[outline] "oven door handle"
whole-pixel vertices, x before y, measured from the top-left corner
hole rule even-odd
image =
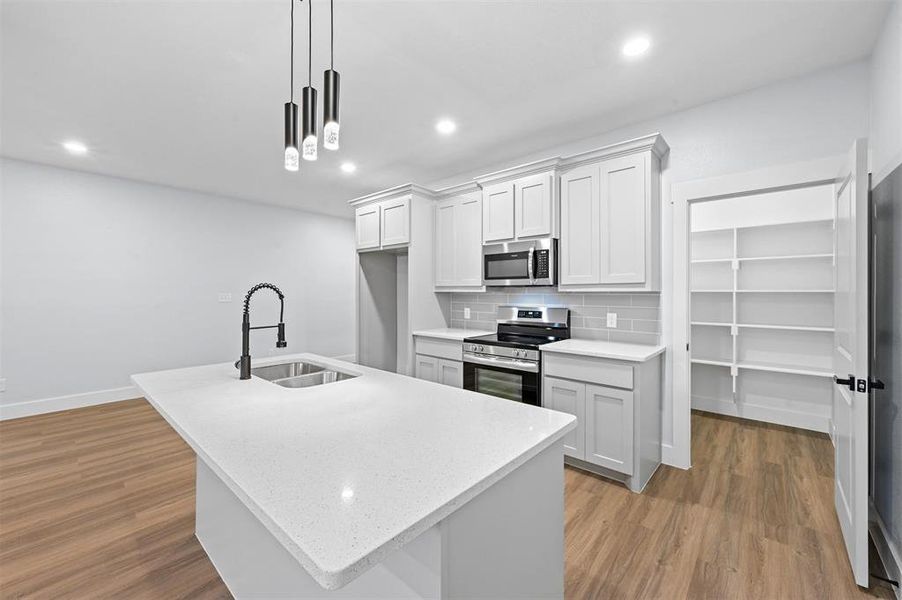
[[[535,373],[539,373],[539,365],[537,362],[514,359],[491,357],[468,353],[464,353],[462,361],[487,366],[491,366],[526,372]]]

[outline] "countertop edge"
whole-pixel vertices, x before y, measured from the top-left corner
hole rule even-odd
[[[575,416],[568,423],[522,454],[497,469],[446,503],[349,565],[337,570],[329,570],[321,567],[280,527],[267,515],[217,463],[213,462],[204,449],[176,423],[174,419],[158,404],[139,382],[140,373],[131,376],[132,383],[141,391],[143,396],[192,449],[201,460],[220,478],[242,503],[301,565],[316,582],[326,590],[336,590],[346,585],[380,562],[387,554],[401,547],[444,519],[491,486],[561,439],[578,426]]]
[[[607,352],[603,350],[579,350],[567,348],[554,347],[554,343],[542,346],[540,349],[542,353],[566,354],[594,358],[599,358],[632,362],[645,362],[665,352],[667,346],[654,346],[650,347],[649,351],[641,356],[633,354],[625,354],[614,352]]]
[[[454,341],[458,341],[462,342],[465,338],[469,337],[487,335],[494,333],[493,331],[485,330],[467,330],[465,334],[460,335],[447,333],[447,329],[453,328],[447,328],[445,329],[439,329],[417,330],[411,332],[412,337],[421,337]]]

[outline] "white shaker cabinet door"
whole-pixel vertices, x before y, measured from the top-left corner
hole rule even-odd
[[[545,376],[543,380],[543,389],[542,394],[544,406],[551,409],[576,416],[578,421],[576,429],[572,430],[563,438],[564,450],[565,455],[580,459],[585,459],[585,408],[586,384]]]
[[[518,239],[531,237],[552,235],[552,213],[553,209],[552,196],[552,176],[547,174],[540,174],[520,179],[515,182],[514,197],[515,235]]]
[[[585,460],[606,468],[629,475],[633,473],[633,399],[633,391],[588,384],[586,388],[586,453]]]
[[[434,211],[434,241],[435,263],[435,286],[453,286],[457,284],[455,269],[457,249],[459,245],[456,240],[456,231],[459,208],[456,198],[436,203]],[[477,249],[481,248],[481,244],[477,241]]]
[[[561,229],[560,252],[560,284],[565,285],[596,284],[600,282],[599,223],[599,187],[600,167],[596,164],[577,168],[561,176]]]
[[[381,206],[381,243],[383,247],[401,245],[410,243],[410,197],[405,197],[385,202]]]
[[[370,204],[356,209],[355,217],[356,229],[356,248],[360,250],[379,248],[380,244],[380,206],[377,204]]]
[[[438,370],[439,359],[429,356],[421,355],[417,354],[415,358],[415,374],[416,378],[434,382],[438,382],[439,368]]]
[[[600,284],[644,284],[646,280],[646,248],[647,232],[646,223],[650,201],[648,196],[646,154],[635,154],[602,162],[600,176],[600,241],[601,245],[600,260]]]
[[[441,384],[459,388],[463,388],[463,362],[457,361],[438,359],[438,376],[437,381]]]
[[[478,196],[474,198],[469,197],[461,199],[456,209],[455,228],[456,248],[454,257],[456,285],[464,287],[477,287],[482,285],[482,201]]]
[[[483,191],[483,218],[482,222],[483,228],[483,243],[491,243],[512,240],[514,236],[514,184],[509,182],[487,186]]]

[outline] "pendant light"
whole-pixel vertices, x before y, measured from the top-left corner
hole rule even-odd
[[[284,155],[284,169],[291,171],[297,171],[299,167],[298,134],[298,105],[293,102],[293,80],[294,68],[293,64],[294,56],[294,4],[295,0],[290,0],[291,4],[290,19],[290,101],[284,105],[285,150]]]
[[[339,101],[340,79],[339,73],[334,70],[334,0],[330,0],[330,69],[324,71],[324,136],[323,145],[326,150],[339,150]]]
[[[302,143],[302,159],[314,162],[317,158],[317,146],[316,105],[317,91],[312,86],[312,0],[308,0],[308,85],[302,89],[302,102],[303,106],[302,123],[303,132]]]

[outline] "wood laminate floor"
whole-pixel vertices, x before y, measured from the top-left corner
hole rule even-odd
[[[568,598],[755,598],[768,599],[893,597],[885,586],[863,591],[854,585],[832,506],[832,447],[826,436],[698,413],[693,415],[693,468],[689,472],[662,466],[643,495],[632,494],[623,486],[568,468],[566,474],[566,594]],[[0,598],[229,598],[228,592],[193,535],[194,505],[194,454],[144,400],[140,399],[0,423]]]

